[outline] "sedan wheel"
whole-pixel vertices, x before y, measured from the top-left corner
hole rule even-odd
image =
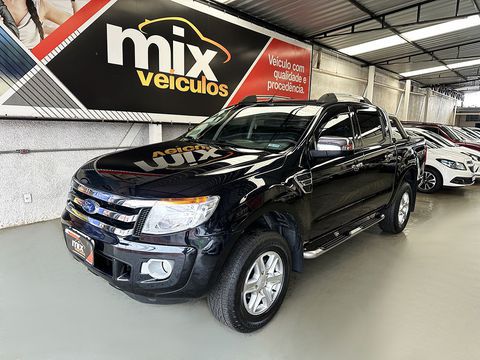
[[[424,176],[422,182],[418,186],[418,190],[425,193],[432,193],[436,192],[441,189],[443,185],[443,181],[442,176],[439,171],[433,168],[429,167],[425,169]]]
[[[421,190],[430,191],[435,187],[437,183],[437,179],[435,177],[431,172],[425,171],[424,179],[423,180],[419,186]]]

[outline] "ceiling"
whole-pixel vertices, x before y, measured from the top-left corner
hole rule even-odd
[[[409,31],[418,29],[480,13],[480,0],[258,0],[218,0],[209,2],[283,29],[299,38],[336,50]],[[399,74],[404,72],[456,63],[464,61],[480,59],[480,25],[466,29],[369,52],[353,56],[358,60]],[[416,76],[411,78],[424,86],[446,86],[456,89],[463,89],[471,87],[480,87],[480,65]]]

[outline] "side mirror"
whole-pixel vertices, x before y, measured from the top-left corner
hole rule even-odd
[[[316,145],[316,149],[309,152],[313,158],[324,158],[341,156],[345,156],[353,153],[354,149],[354,144],[352,138],[335,137],[325,136],[319,138]]]

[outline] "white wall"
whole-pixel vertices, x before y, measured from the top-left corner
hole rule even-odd
[[[337,54],[327,50],[319,50],[315,52],[313,65],[311,95],[311,99],[318,99],[322,94],[333,92],[357,95],[365,95],[368,77],[368,67],[352,59]],[[427,91],[414,86],[410,96],[408,115],[403,114],[403,96],[405,85],[405,81],[400,81],[398,76],[377,68],[375,76],[373,103],[383,108],[389,113],[396,114],[401,120],[409,120],[424,121],[425,115],[425,102]],[[456,100],[433,91],[428,101],[427,122],[453,123],[453,111]]]
[[[138,146],[148,144],[148,125],[140,124],[80,122],[17,121],[9,120],[0,120],[0,126],[0,228],[58,218],[64,208],[71,177],[78,168],[90,159],[105,153],[114,151],[117,146]],[[163,126],[163,140],[174,138],[186,130],[186,126],[169,124]],[[35,152],[27,154],[2,154],[1,152],[18,149],[41,150],[55,150],[57,151]],[[25,203],[23,199],[24,194],[32,194],[32,203]],[[88,150],[86,149],[112,147],[112,150]],[[71,151],[61,151],[76,148],[85,150]]]

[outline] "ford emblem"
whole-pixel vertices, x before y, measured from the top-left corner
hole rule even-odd
[[[89,214],[93,214],[97,213],[100,206],[96,201],[89,199],[85,199],[87,200],[84,200],[82,207],[83,210]]]

